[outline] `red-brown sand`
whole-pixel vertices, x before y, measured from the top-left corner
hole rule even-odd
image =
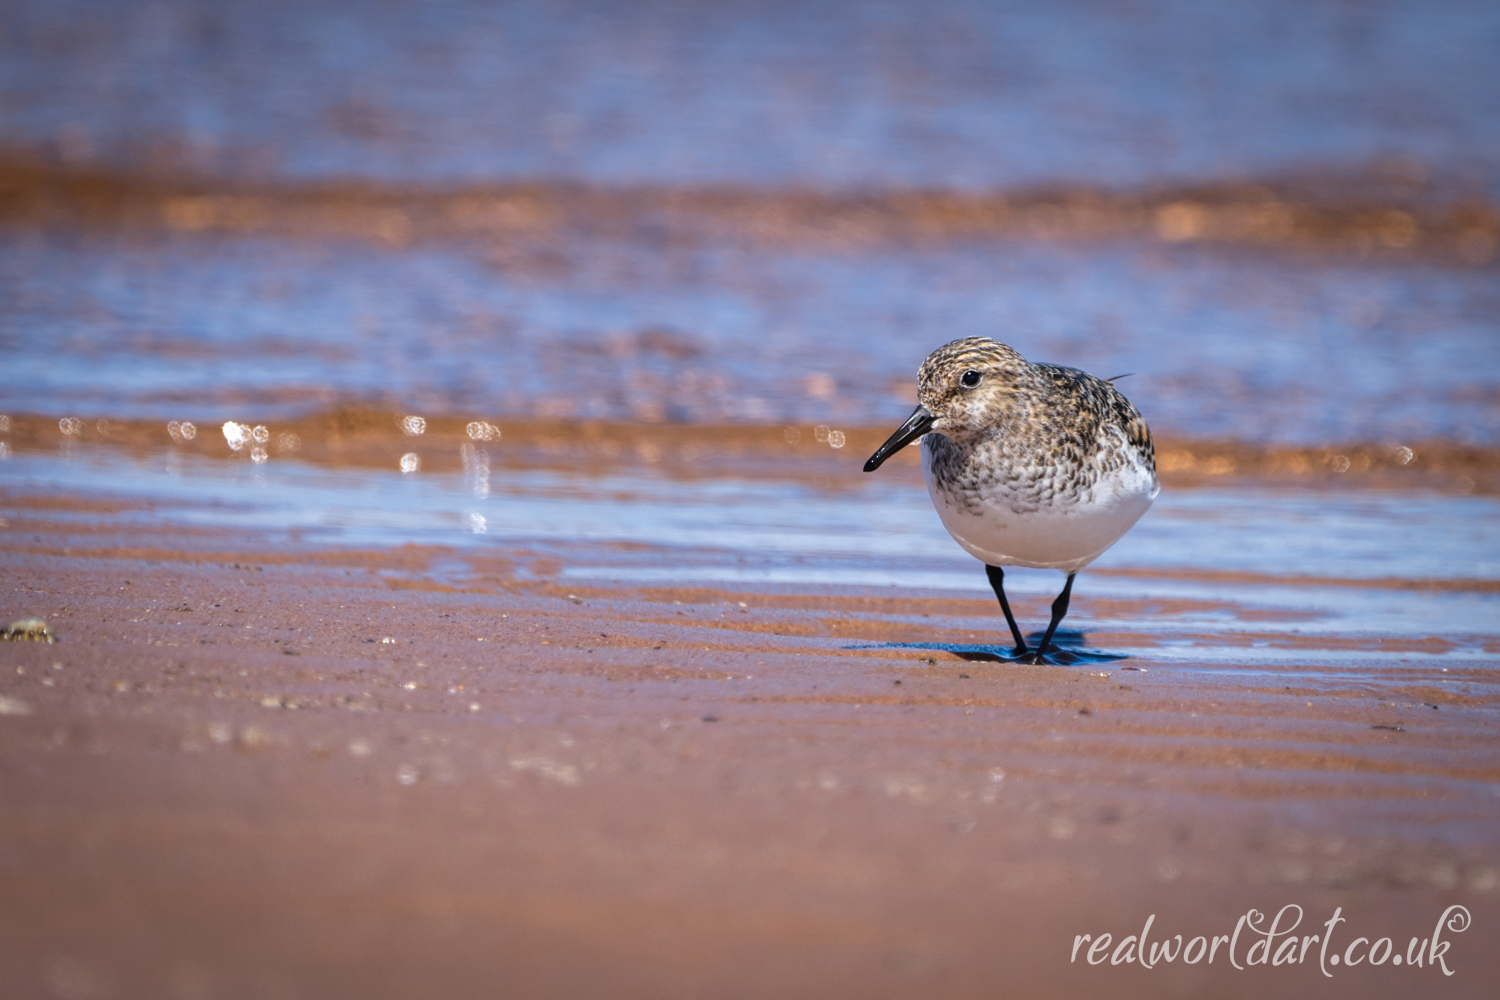
[[[945,641],[944,617],[990,615],[987,601],[521,583],[509,572],[527,553],[286,551],[252,533],[132,527],[99,509],[94,529],[48,520],[90,505],[37,496],[0,537],[0,590],[13,614],[43,614],[60,643],[0,642],[0,996],[9,998],[822,997],[1492,996],[1500,975],[1500,853],[1492,825],[1500,775],[1493,671],[1474,669],[1460,697],[1427,660],[1283,684],[1278,669],[1143,660],[1070,667],[1009,665],[877,643]],[[1223,942],[1211,962],[1125,963],[1149,917],[1148,947],[1230,934],[1251,908],[1273,918],[1290,903],[1302,907],[1295,961],[1236,969]],[[1443,931],[1448,969],[1404,964],[1453,904],[1473,915],[1467,932]],[[1340,910],[1331,952],[1357,958],[1388,936],[1403,965],[1320,966],[1322,925]],[[456,590],[426,572],[434,560],[468,560],[483,584]],[[1243,927],[1232,960],[1243,967],[1257,938]],[[1042,619],[1042,601],[1020,601],[1023,617]]]

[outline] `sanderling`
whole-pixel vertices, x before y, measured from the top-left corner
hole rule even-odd
[[[907,421],[869,458],[863,470],[873,472],[891,455],[920,436],[922,463],[929,494],[946,529],[963,549],[983,562],[1015,641],[1016,660],[1050,663],[1051,639],[1066,613],[1075,574],[1109,548],[1145,513],[1159,492],[1151,433],[1137,409],[1109,382],[1072,368],[1028,362],[1011,347],[988,338],[967,338],[949,343],[930,354],[919,370],[919,404]],[[1003,565],[1055,569],[1067,574],[1066,584],[1052,605],[1051,621],[1039,646],[1030,651],[1010,609],[1003,587]]]

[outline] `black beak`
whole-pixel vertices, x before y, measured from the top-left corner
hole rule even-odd
[[[888,458],[911,442],[927,433],[936,418],[923,406],[919,405],[910,416],[892,435],[887,441],[880,446],[863,467],[865,472],[874,472]]]

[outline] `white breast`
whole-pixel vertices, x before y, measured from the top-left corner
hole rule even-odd
[[[958,505],[943,491],[935,488],[928,439],[921,442],[924,474],[932,501],[946,529],[959,545],[972,555],[990,565],[1058,569],[1072,574],[1090,563],[1123,536],[1149,508],[1160,490],[1155,477],[1143,463],[1129,462],[1081,492],[1044,506],[1014,504],[1002,476],[978,504]]]

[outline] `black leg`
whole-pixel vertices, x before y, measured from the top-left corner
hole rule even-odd
[[[1028,647],[1009,606],[1003,587],[1003,570],[996,566],[986,565],[987,576],[998,599],[1016,643],[1013,655],[1017,657],[1024,656],[1028,651]]]
[[[1044,637],[1036,651],[1032,662],[1042,662],[1045,656],[1049,645],[1058,626],[1068,611],[1071,588],[1073,584],[1075,574],[1070,573],[1062,591],[1052,604],[1052,614],[1050,623]]]

